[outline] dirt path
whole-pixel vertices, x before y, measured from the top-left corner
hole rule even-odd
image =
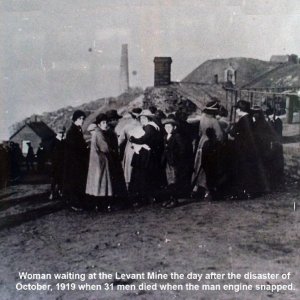
[[[299,190],[290,188],[290,192],[277,193],[253,200],[230,202],[203,202],[191,203],[169,210],[163,209],[157,205],[107,214],[90,212],[74,213],[64,210],[24,224],[14,228],[4,230],[0,232],[0,251],[3,258],[0,263],[1,274],[0,299],[152,299],[279,299],[299,299],[300,278],[299,273],[300,259],[300,215]],[[241,291],[237,293],[230,291],[104,291],[70,291],[24,292],[16,291],[15,284],[19,282],[18,273],[23,271],[34,273],[52,273],[73,272],[86,274],[95,272],[116,273],[136,273],[149,272],[208,273],[212,272],[223,273],[233,272],[243,274],[248,272],[259,273],[284,273],[291,272],[291,280],[285,283],[293,283],[295,290],[273,293],[266,291]],[[282,279],[274,280],[251,280],[231,281],[224,279],[211,282],[222,284],[230,283],[267,284],[284,283]],[[142,283],[154,284],[159,281],[145,279],[129,281],[136,286]],[[167,281],[184,284],[191,281],[185,279],[181,281]],[[58,281],[53,279],[46,281],[54,286]],[[113,284],[113,279],[105,281]]]

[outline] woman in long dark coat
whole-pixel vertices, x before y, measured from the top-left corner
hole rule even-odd
[[[273,190],[277,190],[281,188],[283,183],[284,160],[283,153],[283,149],[281,141],[282,139],[282,122],[279,118],[275,119],[276,117],[276,112],[275,112],[271,121],[268,115],[268,122],[261,116],[262,112],[259,111],[259,114],[257,114],[257,121],[255,122],[256,126],[255,126],[260,145],[264,147],[264,161],[265,167],[267,171],[269,181],[270,189]],[[266,112],[270,113],[270,110]],[[256,115],[254,112],[254,117]]]
[[[259,156],[257,144],[256,145],[253,129],[253,121],[250,112],[250,103],[241,99],[237,104],[236,109],[236,113],[239,119],[230,132],[230,136],[234,138],[234,151],[233,155],[235,160],[233,168],[235,172],[234,177],[235,184],[234,185],[235,190],[233,192],[240,198],[251,198],[261,194],[264,190],[263,178],[261,170],[261,162]]]
[[[189,146],[185,139],[180,133],[178,129],[179,124],[171,115],[167,119],[161,120],[164,127],[166,133],[164,139],[164,152],[162,158],[162,165],[164,168],[166,174],[167,184],[166,188],[168,200],[163,203],[163,206],[170,208],[176,206],[179,197],[188,195],[190,191],[190,186],[191,164],[189,164],[190,155],[192,155],[192,151],[189,152]]]
[[[130,195],[138,200],[138,198],[142,198],[144,200],[150,197],[155,197],[157,194],[160,187],[162,178],[161,157],[163,149],[163,136],[159,127],[152,119],[154,115],[148,110],[144,110],[140,115],[140,121],[143,126],[144,135],[138,138],[131,136],[129,141],[140,146],[136,149],[132,159],[132,171],[131,180],[129,186],[129,191]]]
[[[64,136],[65,132],[65,127],[61,127],[58,132],[53,142],[51,157],[51,161],[52,165],[51,174],[52,179],[51,186],[51,194],[49,198],[50,199],[57,199],[63,196],[63,191],[64,169],[65,142]]]
[[[87,145],[85,142],[82,131],[82,127],[85,117],[85,112],[78,110],[74,112],[72,119],[72,124],[67,133],[65,143],[65,153],[64,176],[64,195],[67,201],[69,201],[73,209],[76,210],[83,208],[84,200],[87,174],[87,160],[88,154],[87,149]]]
[[[110,164],[109,162],[112,184],[114,193],[114,197],[121,198],[126,198],[127,194],[127,190],[125,182],[124,174],[121,162],[121,159],[119,151],[118,141],[118,137],[115,131],[115,128],[122,116],[118,115],[117,110],[111,110],[107,112],[106,111],[108,130],[104,132],[104,135],[110,150]]]
[[[274,135],[272,129],[270,125],[266,120],[264,114],[260,106],[255,106],[252,108],[252,112],[254,120],[253,128],[256,145],[259,152],[259,156],[261,164],[262,177],[264,186],[264,191],[269,193],[271,186],[271,182],[272,178],[271,177],[272,147],[272,143],[274,139]]]

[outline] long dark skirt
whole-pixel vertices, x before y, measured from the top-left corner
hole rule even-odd
[[[132,165],[133,169],[132,170],[131,180],[129,184],[129,188],[128,189],[130,198],[131,197],[137,198],[153,197],[157,196],[158,191],[160,186],[160,178],[161,170],[158,162],[149,150],[141,149],[139,154],[133,154]]]

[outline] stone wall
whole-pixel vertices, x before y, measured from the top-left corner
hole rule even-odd
[[[145,89],[144,96],[144,101],[143,107],[148,108],[153,105],[167,114],[175,111],[180,110],[190,114],[196,111],[197,109],[196,105],[191,102],[188,98],[182,95],[178,92],[178,88],[176,84],[172,84],[165,87],[150,87]]]

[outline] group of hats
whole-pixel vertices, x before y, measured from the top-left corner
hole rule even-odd
[[[235,109],[239,109],[245,112],[251,113],[250,112],[254,113],[257,112],[262,112],[263,110],[263,108],[262,107],[258,105],[253,105],[251,108],[251,103],[247,101],[243,100],[239,100],[235,106]]]
[[[140,112],[139,117],[144,116],[149,118],[152,119],[155,117],[161,117],[158,115],[162,115],[161,116],[162,121],[161,121],[163,125],[168,124],[178,125],[178,124],[177,120],[176,120],[174,115],[170,115],[166,118],[165,114],[159,111],[157,111],[158,113],[156,114],[152,113],[150,109],[145,109]]]

